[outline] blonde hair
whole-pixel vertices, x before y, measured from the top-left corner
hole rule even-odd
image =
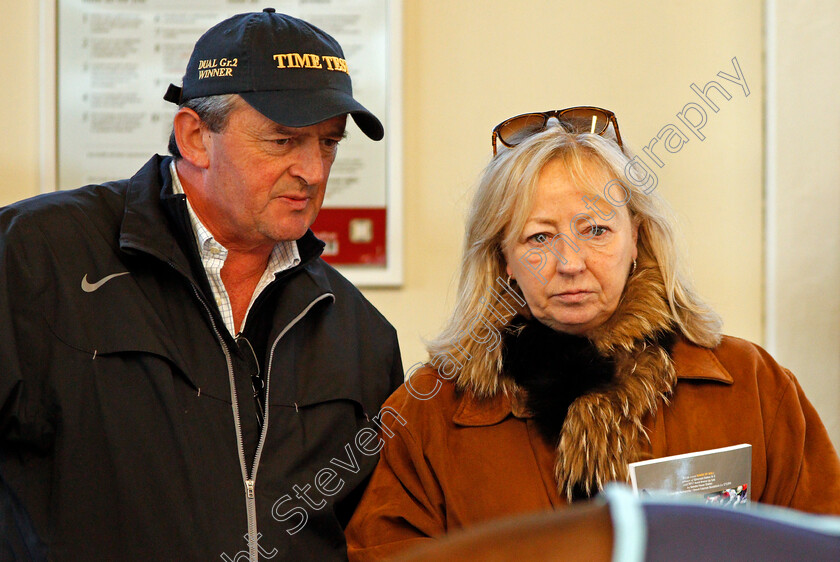
[[[631,172],[640,160],[626,156],[613,140],[594,134],[573,134],[558,125],[531,137],[513,149],[502,151],[493,158],[483,172],[469,210],[466,225],[461,270],[455,307],[441,334],[426,343],[431,363],[448,378],[458,375],[457,384],[462,388],[468,385],[479,395],[493,395],[498,389],[498,375],[501,371],[501,348],[499,335],[516,310],[523,310],[524,300],[506,284],[506,263],[503,252],[521,233],[532,209],[534,196],[540,173],[549,162],[558,159],[564,162],[572,181],[582,189],[597,192],[603,189],[603,175],[592,171],[606,173],[627,190],[626,203],[633,224],[638,225],[638,261],[657,268],[661,274],[673,323],[677,330],[691,342],[706,347],[713,347],[720,339],[721,319],[697,294],[684,268],[684,261],[679,251],[674,217],[668,205],[655,191]],[[477,337],[477,327],[485,331],[485,336]]]

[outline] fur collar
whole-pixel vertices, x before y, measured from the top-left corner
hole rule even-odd
[[[535,420],[538,429],[546,441],[556,446],[570,405],[579,397],[589,392],[608,389],[614,375],[615,365],[611,359],[600,355],[587,338],[557,332],[535,320],[528,320],[521,316],[514,319],[509,326],[504,338],[503,359],[504,374],[512,379],[523,391],[524,411]]]
[[[639,445],[648,438],[641,422],[646,415],[654,413],[659,399],[667,403],[676,382],[676,375],[670,353],[675,337],[661,276],[656,264],[641,264],[630,278],[619,306],[607,322],[584,338],[558,334],[536,322],[515,322],[510,325],[505,347],[504,388],[516,400],[522,400],[545,438],[556,446],[555,477],[560,495],[570,500],[595,494],[609,481],[626,481],[628,474],[627,464],[638,459]]]

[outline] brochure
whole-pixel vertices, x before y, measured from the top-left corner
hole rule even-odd
[[[705,498],[706,503],[733,507],[747,505],[750,499],[751,485],[751,445],[747,444],[738,445],[648,460],[629,464],[631,483],[634,491],[640,495],[658,492],[679,495],[688,494]]]

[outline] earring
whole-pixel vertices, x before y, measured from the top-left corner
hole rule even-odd
[[[512,279],[511,275],[508,275],[507,278],[506,284],[509,286]],[[514,280],[515,282],[515,279]]]
[[[633,259],[632,266],[630,273],[631,276],[636,270],[637,265],[636,260],[637,259]]]

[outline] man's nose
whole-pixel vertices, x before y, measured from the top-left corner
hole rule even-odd
[[[322,183],[325,178],[325,162],[319,141],[316,139],[308,139],[297,148],[294,156],[295,160],[290,169],[291,174],[300,178],[308,185],[314,185]]]

